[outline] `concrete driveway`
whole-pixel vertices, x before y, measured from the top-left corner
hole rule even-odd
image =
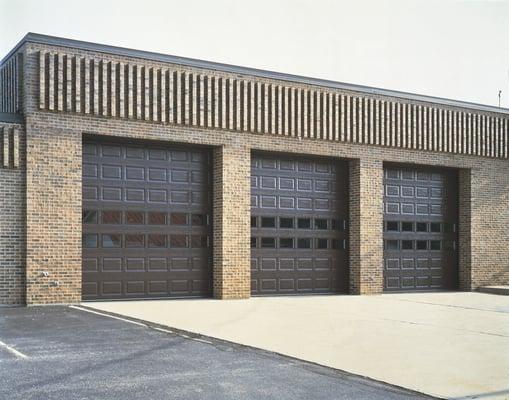
[[[258,298],[243,300],[220,301],[210,299],[192,300],[136,301],[85,303],[90,307],[279,353],[372,378],[439,397],[461,399],[466,398],[509,399],[509,297],[477,293],[426,293],[422,294],[395,294],[376,296],[314,296]]]

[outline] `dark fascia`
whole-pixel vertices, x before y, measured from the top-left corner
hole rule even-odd
[[[88,42],[33,33],[28,33],[0,62],[0,66],[25,43],[34,43],[54,46],[58,46],[123,56],[206,69],[278,80],[357,92],[373,95],[387,96],[420,102],[423,102],[490,112],[509,114],[509,109],[463,101],[391,90],[308,77],[233,65],[207,61],[164,54]]]
[[[11,113],[1,113],[0,111],[0,122],[9,123],[22,124],[24,123],[24,119],[22,115],[21,114]]]

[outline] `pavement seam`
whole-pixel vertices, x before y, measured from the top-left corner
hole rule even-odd
[[[421,322],[415,322],[403,320],[396,319],[382,318],[378,318],[378,320],[395,322],[405,324],[421,326],[427,326],[446,330],[455,331],[463,333],[477,334],[482,335],[492,336],[505,338],[509,338],[509,335],[500,334],[488,332],[472,330],[466,329],[454,328],[441,325],[432,324]]]
[[[451,305],[436,303],[421,301],[412,300],[406,299],[387,298],[385,299],[390,300],[406,302],[436,306],[446,307],[451,308],[456,308],[461,309],[478,311],[495,313],[502,314],[509,314],[509,312],[508,311],[504,311],[485,309],[478,308],[466,306],[455,305]]]
[[[156,330],[164,333],[171,334],[190,340],[204,343],[213,345],[212,342],[198,337],[194,337],[187,334],[175,330],[171,330],[151,325],[151,323],[139,322],[142,320],[124,318],[119,316],[119,314],[103,312],[96,311],[87,307],[81,306],[68,306],[71,308],[78,310],[87,312],[98,315],[115,319],[147,328]]]
[[[147,325],[143,323],[134,321],[124,318],[118,316],[110,315],[79,306],[68,306],[71,308],[78,310],[95,314],[109,317],[126,322],[141,326],[145,326],[146,327]]]

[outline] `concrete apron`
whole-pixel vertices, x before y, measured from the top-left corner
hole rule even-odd
[[[357,374],[431,395],[446,398],[468,398],[475,396],[488,399],[509,399],[509,297],[477,293],[457,293],[390,294],[378,296],[332,296],[262,297],[245,300],[215,300],[211,299],[101,302],[84,303],[89,307],[271,351]]]

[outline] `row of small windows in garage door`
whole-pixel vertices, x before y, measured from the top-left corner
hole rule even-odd
[[[251,248],[274,249],[278,248],[281,249],[315,249],[322,250],[331,249],[342,250],[346,249],[347,244],[345,239],[312,238],[299,238],[287,237],[283,238],[267,237],[251,237]]]
[[[299,229],[310,229],[325,230],[329,229],[341,231],[345,231],[347,228],[347,221],[343,219],[310,218],[304,218],[265,216],[251,216],[251,228],[269,228],[292,229],[298,228]]]
[[[83,210],[82,217],[83,224],[138,224],[161,225],[167,225],[168,221],[172,225],[180,225],[205,226],[209,224],[209,220],[208,215],[193,213],[192,214],[177,212],[170,213],[166,212],[156,212],[132,211],[110,210]]]
[[[84,248],[96,248],[100,247],[105,248],[143,248],[147,247],[152,248],[164,248],[168,247],[175,248],[205,248],[209,246],[208,235],[189,235],[175,234],[171,235],[159,234],[131,234],[109,233],[98,234],[92,233],[86,233],[82,235],[82,244]]]
[[[388,239],[384,241],[386,250],[456,250],[456,242],[452,240],[396,240]]]
[[[385,221],[385,230],[389,232],[420,232],[424,233],[428,232],[435,233],[442,233],[440,232],[449,233],[456,232],[456,224],[452,223],[430,222],[397,221]]]

